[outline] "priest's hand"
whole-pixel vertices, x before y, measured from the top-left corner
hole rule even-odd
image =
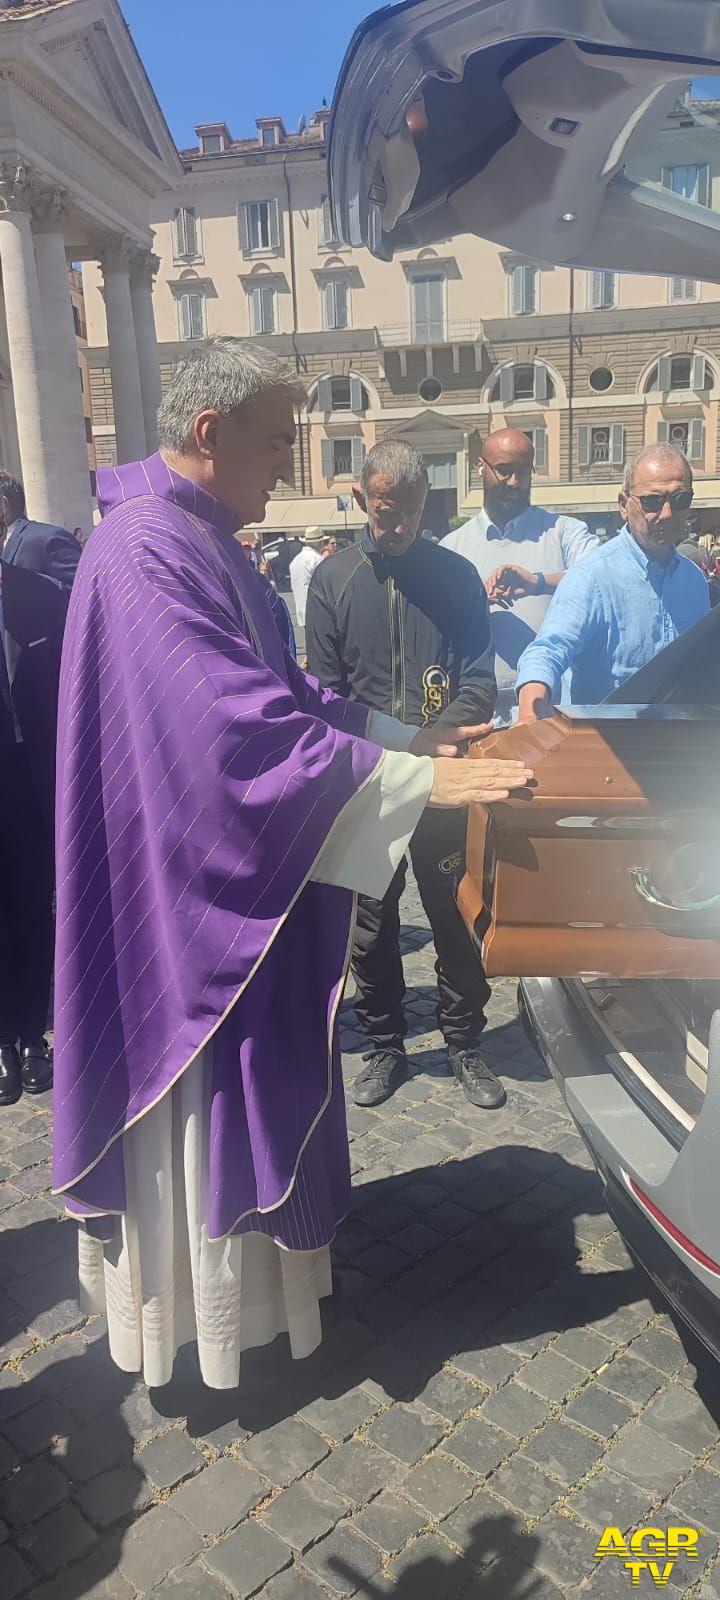
[[[471,742],[486,737],[494,731],[492,722],[470,727],[435,726],[419,730],[409,747],[410,753],[415,755],[448,758],[456,757],[462,753],[459,747]]]
[[[508,798],[512,792],[524,790],[533,778],[533,771],[521,761],[505,761],[483,760],[457,762],[442,758],[434,760],[435,775],[428,805],[440,807],[463,807],[473,803],[491,803]]]

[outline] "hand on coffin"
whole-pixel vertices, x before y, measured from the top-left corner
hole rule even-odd
[[[470,727],[461,727],[445,726],[424,728],[418,731],[409,748],[411,753],[417,756],[425,756],[451,758],[462,754],[459,747],[488,736],[494,731],[491,722]]]
[[[512,606],[516,600],[541,592],[542,588],[542,577],[514,564],[506,563],[497,568],[487,581],[486,587],[489,603],[507,606]]]
[[[550,702],[550,691],[548,686],[539,682],[526,683],[520,690],[518,697],[519,705],[518,722],[523,723],[533,722],[552,715],[553,708]]]
[[[525,789],[533,778],[533,772],[520,761],[498,761],[488,760],[460,762],[441,758],[434,761],[435,775],[428,805],[440,807],[463,807],[473,803],[491,803],[509,798],[511,793]]]

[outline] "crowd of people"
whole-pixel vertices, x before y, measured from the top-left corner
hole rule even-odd
[[[645,447],[628,467],[619,497],[622,532],[602,546],[584,521],[532,505],[533,443],[514,428],[491,433],[482,444],[483,511],[439,543],[423,535],[429,484],[424,458],[407,442],[388,438],[370,450],[354,493],[365,522],[359,541],[341,548],[318,527],[278,541],[271,557],[241,529],[260,525],[277,482],[292,483],[296,407],[306,399],[296,375],[263,348],[221,338],[205,343],[178,368],[159,412],[160,451],[149,460],[97,475],[101,522],[82,551],[74,535],[26,521],[21,485],[2,474],[0,735],[8,780],[0,789],[0,1104],[49,1087],[53,1069],[45,1040],[56,887],[54,1187],[80,1222],[80,1277],[86,1308],[106,1311],[113,1359],[156,1385],[168,1381],[179,1344],[196,1339],[205,1382],[220,1389],[237,1383],[241,1351],[288,1328],[294,1355],[306,1355],[320,1341],[319,1301],[331,1291],[328,1249],[351,1189],[336,1015],[350,962],[368,1053],[353,1093],[370,1107],[390,1097],[408,1074],[399,909],[409,855],[435,943],[439,1022],[459,1091],[488,1114],[506,1098],[481,1049],[489,987],[455,906],[454,885],[463,867],[467,806],[523,790],[533,777],[521,762],[457,759],[496,725],[546,716],[557,703],[597,704],[709,610],[714,570],[680,553],[694,492],[688,459],[668,443]],[[297,664],[287,586],[305,639],[307,673]],[[55,871],[50,839],[56,730],[58,726]]]

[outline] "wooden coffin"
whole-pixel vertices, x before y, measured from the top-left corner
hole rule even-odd
[[[534,788],[526,795],[470,810],[466,873],[458,887],[458,905],[489,976],[596,976],[720,979],[720,726],[717,713],[669,706],[612,706],[556,713],[544,720],[503,730],[471,748],[470,759],[520,759],[535,770]]]

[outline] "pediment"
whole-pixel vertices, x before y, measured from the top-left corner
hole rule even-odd
[[[393,429],[393,436],[402,438],[422,449],[424,444],[431,445],[434,450],[446,448],[450,451],[457,451],[463,447],[466,429],[461,425],[433,410],[429,409],[415,414],[409,421]]]
[[[41,48],[50,58],[54,69],[66,82],[73,95],[82,103],[139,140],[155,157],[162,155],[104,22],[99,21],[86,28],[71,28],[41,44]],[[68,8],[69,19],[72,8]]]

